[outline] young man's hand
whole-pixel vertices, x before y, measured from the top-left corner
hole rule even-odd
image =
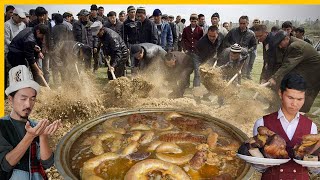
[[[44,131],[41,135],[45,135],[45,136],[49,135],[53,135],[56,131],[58,128],[62,126],[61,120],[57,120],[55,121],[46,127]]]
[[[35,127],[31,127],[30,122],[28,121],[25,126],[25,127],[27,134],[31,135],[34,138],[42,134],[45,130],[49,123],[49,121],[47,120],[41,120]]]

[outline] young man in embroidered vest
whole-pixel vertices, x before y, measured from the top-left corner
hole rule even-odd
[[[275,112],[268,115],[264,116],[256,121],[253,130],[253,136],[257,135],[257,130],[259,126],[264,126],[271,130],[282,137],[286,142],[287,146],[286,149],[290,157],[290,158],[294,158],[293,151],[293,147],[297,144],[301,142],[303,135],[313,134],[317,134],[317,127],[311,120],[304,116],[299,113],[300,108],[303,106],[305,99],[305,92],[307,87],[306,82],[303,77],[298,74],[294,73],[288,73],[282,80],[279,92],[279,94],[281,101],[281,107],[278,112]],[[320,173],[319,169],[309,169],[300,165],[296,163],[292,160],[287,163],[279,165],[281,166],[276,166],[262,167],[258,165],[252,165],[260,172],[262,172],[262,180],[279,179],[293,179],[302,180],[309,179],[308,171],[315,173]]]
[[[59,120],[50,124],[48,120],[41,120],[36,123],[30,120],[29,117],[35,103],[36,97],[40,89],[39,84],[34,81],[28,68],[22,64],[13,68],[9,72],[10,85],[5,91],[6,95],[8,95],[8,101],[12,108],[10,115],[0,118],[0,179],[3,180],[11,179],[18,180],[29,180],[27,179],[37,180],[48,179],[44,170],[52,166],[54,162],[54,158],[53,153],[49,146],[48,135],[53,135],[61,124]]]

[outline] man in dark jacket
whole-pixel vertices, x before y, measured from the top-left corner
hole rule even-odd
[[[158,37],[156,25],[150,20],[147,18],[146,17],[146,11],[144,7],[139,7],[137,10],[136,16],[138,21],[137,22],[138,39],[138,43],[150,43],[157,44],[158,42]]]
[[[275,48],[273,44],[274,35],[272,32],[268,32],[267,30],[267,26],[265,25],[258,25],[253,28],[252,28],[255,34],[256,38],[259,42],[262,42],[263,48],[263,65],[260,77],[260,83],[264,83],[268,81],[281,65],[281,61],[280,63],[276,63],[275,56]]]
[[[35,13],[37,17],[37,19],[29,23],[29,27],[34,27],[39,24],[44,24],[49,27],[48,28],[47,34],[46,34],[44,42],[41,47],[44,57],[42,60],[42,69],[45,80],[49,83],[50,75],[49,67],[50,61],[50,54],[53,48],[53,47],[52,26],[51,21],[48,17],[48,13],[46,9],[43,7],[38,7],[35,9]]]
[[[158,60],[155,58],[158,58],[163,59],[166,53],[166,51],[160,46],[155,44],[149,43],[143,43],[139,44],[136,44],[131,47],[131,53],[134,58],[133,65],[133,70],[132,68],[133,74],[137,72],[139,70],[143,70],[147,68],[153,61]]]
[[[72,82],[77,79],[79,79],[79,74],[80,69],[78,69],[78,63],[80,63],[83,59],[83,55],[92,53],[92,51],[91,47],[82,43],[70,40],[65,40],[67,41],[61,41],[57,47],[55,49],[53,53],[55,58],[55,60],[61,68],[59,69],[61,74],[61,78],[62,82],[68,83]]]
[[[196,45],[196,53],[200,58],[200,63],[204,63],[207,62],[211,64],[214,64],[214,57],[219,53],[221,53],[222,49],[223,38],[224,38],[222,33],[220,33],[217,26],[210,26],[208,29],[207,34],[202,37],[198,42]],[[217,62],[219,66],[224,64],[223,62],[219,61]]]
[[[45,35],[48,31],[48,26],[47,26],[43,24],[39,24],[33,28],[29,27],[23,30],[16,35],[11,42],[9,46],[8,59],[8,61],[12,67],[18,66],[19,65],[23,65],[30,66],[34,77],[37,81],[37,82],[41,82],[38,78],[39,76],[43,76],[43,74],[36,61],[37,57],[43,57],[42,53],[41,52],[41,43],[44,39]]]
[[[175,51],[179,50],[178,49],[178,39],[177,26],[175,22],[174,21],[174,16],[170,15],[168,17],[168,21],[171,28],[173,39],[173,46]]]
[[[90,27],[93,23],[90,21],[89,20],[89,14],[90,14],[87,10],[83,9],[77,14],[79,20],[73,24],[73,30],[74,40],[78,42],[80,42],[92,48],[94,53],[98,52],[97,51],[98,41],[97,37],[94,38],[91,31]],[[87,70],[91,69],[91,61],[92,53],[86,53],[88,54],[84,54],[84,56],[85,66]]]
[[[136,11],[134,7],[135,6],[129,6],[127,9],[127,19],[124,21],[123,26],[123,39],[127,46],[130,51],[132,45],[137,43],[138,39],[137,23],[136,16]],[[130,59],[127,64],[128,66],[132,66],[134,58],[130,56]]]
[[[236,43],[240,45],[241,47],[249,49],[248,50],[248,52],[251,57],[252,52],[253,53],[257,46],[257,44],[254,32],[250,30],[247,26],[248,26],[249,22],[248,16],[241,16],[239,19],[239,27],[231,29],[228,33],[225,38],[224,44],[224,48],[230,47],[232,45]],[[251,59],[245,67],[244,73],[247,78],[251,80],[251,73],[254,62],[254,59]]]
[[[102,45],[103,51],[105,56],[110,56],[110,65],[108,73],[108,79],[111,80],[113,79],[111,72],[115,71],[114,72],[115,76],[118,77],[124,76],[125,70],[125,64],[129,58],[129,54],[128,49],[125,44],[123,40],[118,33],[108,28],[102,27],[102,24],[99,22],[95,22],[91,27],[94,35],[97,34],[103,46]]]
[[[98,9],[98,16],[102,17],[104,23],[105,22],[107,21],[107,18],[104,14],[104,7],[100,6]]]
[[[307,83],[307,87],[305,99],[305,102],[303,106],[300,111],[303,112],[309,112],[312,105],[320,90],[320,72],[319,74],[320,66],[320,55],[313,46],[308,43],[304,41],[291,36],[284,31],[280,30],[275,36],[274,44],[278,48],[282,50],[282,54],[277,55],[277,58],[283,59],[282,65],[272,77],[269,81],[273,86],[277,85],[285,75],[291,72],[297,73],[303,77]],[[281,53],[278,50],[277,53]]]
[[[54,53],[56,49],[60,46],[62,42],[67,40],[71,40],[73,39],[71,30],[64,24],[63,23],[63,16],[60,14],[56,14],[54,19],[55,23],[55,25],[52,29],[53,42],[54,46],[53,54],[51,63],[52,75],[53,80],[56,86],[60,84],[59,76],[59,72],[62,80],[63,79],[62,77],[64,73],[63,72],[63,63],[57,57],[58,55]]]
[[[173,90],[169,95],[170,98],[179,98],[183,97],[184,92],[188,85],[189,81],[190,74],[193,72],[193,63],[191,57],[184,53],[179,51],[171,51],[173,52],[169,52],[165,55],[164,62],[166,69],[165,67],[166,78],[169,82],[169,85],[171,85]]]
[[[118,20],[116,14],[116,12],[112,11],[111,11],[107,14],[108,20],[104,23],[104,27],[110,28],[111,29],[118,33],[123,39],[123,23]]]
[[[304,36],[305,32],[305,29],[303,27],[299,27],[294,30],[295,32],[295,36],[299,39],[301,39],[307,42],[312,45],[313,45],[311,41],[311,40]]]
[[[102,23],[104,23],[104,21],[102,17],[98,16],[98,9],[97,5],[93,4],[94,5],[91,5],[90,9],[91,13],[90,14],[89,19],[91,22],[100,21]]]
[[[137,43],[137,39],[138,35],[137,30],[137,24],[135,14],[136,16],[136,11],[134,7],[135,6],[129,6],[127,9],[128,16],[126,20],[125,20],[123,24],[124,28],[124,33],[123,31],[124,36],[123,40],[124,40],[128,48],[132,47],[130,46]]]

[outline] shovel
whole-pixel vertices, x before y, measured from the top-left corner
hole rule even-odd
[[[46,87],[51,90],[51,89],[45,79],[43,75],[39,75],[40,78],[42,82],[45,86]]]
[[[245,62],[243,62],[243,64],[241,66],[239,71],[228,81],[227,86],[228,87],[241,73],[242,69],[244,66]]]
[[[111,73],[113,80],[117,79],[116,78],[116,77],[113,70],[111,70],[111,68],[110,61],[106,58],[107,65],[109,69],[109,70]]]
[[[75,67],[79,80],[81,80],[80,75],[78,68],[77,63],[75,63]]]
[[[258,85],[261,87],[266,87],[270,85],[270,82],[267,82],[263,84]],[[253,97],[254,101],[256,99],[259,94],[259,91],[258,93],[257,91]]]

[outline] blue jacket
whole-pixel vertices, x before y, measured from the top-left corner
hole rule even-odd
[[[159,25],[155,25],[157,26],[158,34],[158,45],[160,45],[164,50],[168,51],[173,49],[173,37],[171,29],[170,24],[166,22],[162,22],[161,25],[161,29],[158,28]]]

